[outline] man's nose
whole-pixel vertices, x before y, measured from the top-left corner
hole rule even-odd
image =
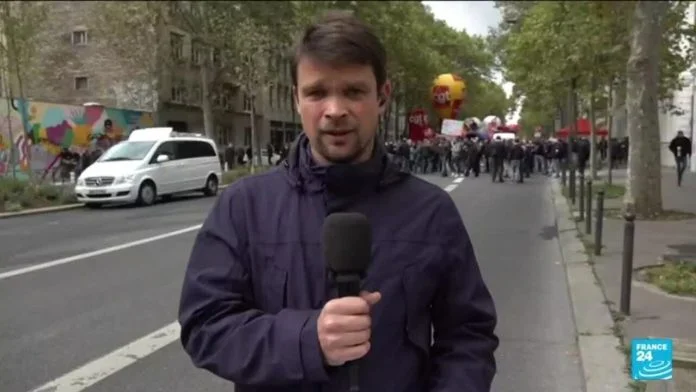
[[[325,104],[324,117],[332,120],[341,118],[347,116],[347,109],[342,99],[336,97],[332,97],[327,100]]]

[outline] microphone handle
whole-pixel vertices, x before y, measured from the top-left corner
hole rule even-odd
[[[336,277],[337,289],[339,297],[354,296],[358,296],[360,292],[360,276],[356,275],[344,275],[338,274]],[[359,375],[359,359],[345,364],[349,373],[349,392],[360,392]]]

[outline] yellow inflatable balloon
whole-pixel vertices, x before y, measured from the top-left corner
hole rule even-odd
[[[456,118],[466,98],[466,83],[462,78],[454,74],[449,73],[440,75],[433,81],[432,94],[432,99],[433,107],[435,111],[441,119],[452,119]]]

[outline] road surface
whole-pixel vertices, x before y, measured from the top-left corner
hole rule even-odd
[[[196,392],[233,390],[231,385],[191,365],[178,340],[178,325],[175,321],[182,277],[189,252],[197,230],[212,204],[213,199],[193,197],[161,204],[148,208],[119,207],[100,210],[78,210],[0,220],[0,380],[2,392],[52,391],[69,392],[121,392],[130,391]],[[571,392],[583,390],[568,291],[557,241],[549,190],[544,178],[534,178],[524,184],[492,184],[489,177],[458,179],[427,176],[428,180],[448,190],[459,207],[474,243],[484,276],[495,298],[500,320],[498,329],[501,345],[497,355],[499,367],[493,390],[501,392]]]

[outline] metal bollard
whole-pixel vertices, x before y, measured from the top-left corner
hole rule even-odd
[[[592,199],[593,191],[592,186],[593,184],[591,179],[588,179],[586,189],[587,190],[586,195],[586,204],[585,233],[588,234],[592,234]]]
[[[623,257],[622,264],[621,286],[620,301],[620,310],[625,315],[630,315],[631,290],[633,267],[633,262],[635,227],[635,215],[630,207],[629,207],[624,215],[625,222],[624,229]]]
[[[224,170],[225,172],[229,171],[229,164],[228,162],[224,162]]]
[[[603,227],[604,209],[604,190],[600,189],[597,194],[596,222],[595,232],[594,251],[595,256],[601,256],[602,242]]]
[[[76,177],[75,172],[73,171],[71,171],[69,175],[69,180],[71,184],[74,183],[75,183]]]
[[[573,206],[576,204],[576,180],[575,171],[573,167],[571,167],[569,173],[569,195]]]
[[[585,211],[584,192],[585,186],[584,175],[581,174],[579,177],[579,193],[578,191],[579,201],[578,205],[579,209],[579,220],[582,221],[585,219]]]

